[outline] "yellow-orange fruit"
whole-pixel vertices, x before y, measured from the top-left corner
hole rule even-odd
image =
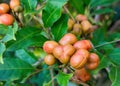
[[[9,5],[5,3],[1,3],[0,6],[0,14],[4,14],[8,12],[9,10]]]
[[[88,40],[79,40],[81,41],[77,41],[73,46],[77,49],[85,49],[90,50],[92,47],[92,45],[90,41]]]
[[[81,25],[76,23],[77,24],[74,24],[72,33],[76,35],[81,35],[82,33]]]
[[[70,44],[62,46],[60,45],[54,48],[53,53],[54,56],[62,63],[67,63],[69,61],[70,57],[75,51],[75,48],[71,45]]]
[[[84,20],[87,20],[87,17],[84,15],[80,14],[76,16],[76,20],[80,22]]]
[[[47,65],[51,65],[55,64],[56,60],[54,56],[51,54],[49,54],[44,57],[44,61]]]
[[[93,27],[92,26],[91,23],[87,20],[85,20],[81,22],[82,29],[84,33],[90,32],[89,31],[89,29]]]
[[[63,51],[63,46],[59,45],[60,46],[56,46],[53,50],[53,55],[57,58],[58,58],[63,54],[64,50]]]
[[[85,49],[80,49],[76,51],[75,54],[78,54],[83,56],[84,57],[89,58],[90,53]]]
[[[71,31],[75,22],[71,19],[69,19],[67,24],[68,26],[68,31]]]
[[[73,55],[74,51],[75,53],[75,48],[71,45],[70,44],[63,46],[63,50],[65,55],[69,56]]]
[[[69,62],[70,56],[66,55],[63,53],[58,59],[61,63],[65,64]]]
[[[74,44],[77,40],[77,39],[75,35],[71,33],[68,33],[66,34],[61,38],[59,42],[61,45]]]
[[[8,14],[4,14],[0,15],[0,24],[3,24],[8,26],[13,24],[14,20],[14,17],[12,15]]]
[[[93,70],[97,68],[99,64],[99,56],[96,54],[95,53],[91,53],[89,56],[88,61],[86,65],[86,68]]]
[[[22,12],[23,11],[23,7],[21,6],[16,6],[16,8],[15,6],[13,10],[16,12]]]
[[[75,53],[70,59],[70,64],[73,68],[78,69],[83,67],[83,65],[84,67],[86,63],[88,58],[82,55],[83,54]]]
[[[54,48],[59,45],[57,42],[53,41],[46,41],[43,46],[43,50],[47,53],[52,53]]]
[[[82,81],[85,82],[89,80],[90,80],[90,76],[89,72],[86,72],[88,71],[84,68],[82,68],[78,70],[75,70],[75,74],[74,75],[77,79]]]
[[[10,0],[10,8],[13,9],[17,6],[20,6],[20,1],[18,0]]]

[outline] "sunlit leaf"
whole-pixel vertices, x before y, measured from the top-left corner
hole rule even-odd
[[[53,23],[54,23],[60,18],[62,11],[62,7],[66,2],[68,0],[47,0],[47,3],[43,11],[43,16],[42,17],[45,27],[49,27],[53,25]]]
[[[70,79],[73,75],[74,74],[66,74],[62,72],[58,72],[60,73],[57,75],[57,80],[59,84],[59,85],[63,86],[67,86],[68,83]]]
[[[53,34],[56,41],[59,41],[62,36],[66,33],[67,33],[67,28],[68,16],[66,15],[62,15],[64,16],[60,16],[62,17],[55,23],[54,24],[51,28],[53,30],[51,30]]]

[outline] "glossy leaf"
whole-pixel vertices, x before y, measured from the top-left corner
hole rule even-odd
[[[110,68],[109,77],[112,82],[116,81],[115,80],[116,74],[115,75],[116,68],[112,66]]]
[[[3,54],[6,49],[6,48],[5,44],[0,42],[0,63],[4,64],[2,63],[4,63],[3,60]]]
[[[37,28],[31,27],[23,27],[25,28],[21,28],[23,29],[19,31],[18,32],[16,36],[16,41],[12,41],[7,44],[7,51],[12,51],[20,49],[29,47],[30,46],[38,46],[42,47],[43,43],[47,40],[45,37],[40,34],[41,30]]]
[[[54,39],[57,41],[59,41],[63,35],[67,33],[67,28],[68,16],[66,15],[62,15],[60,19],[55,23],[54,24],[51,28],[52,34],[54,35]]]
[[[48,66],[44,65],[43,67],[42,65],[42,70],[44,71],[41,71],[36,75],[32,77],[31,76],[30,82],[37,85],[38,86],[44,86],[44,84],[48,82],[48,84],[51,79],[50,74],[49,68],[47,71]],[[50,86],[49,84],[48,86]]]
[[[2,40],[3,42],[7,42],[11,40],[16,40],[16,39],[15,35],[18,29],[18,25],[16,21],[13,25],[13,27],[11,26],[8,27],[8,30],[5,36]]]
[[[103,46],[98,47],[97,49],[104,52],[104,54],[108,54],[111,53],[111,52],[114,48],[112,44],[109,44],[109,42],[104,42],[100,44],[101,45]],[[103,44],[104,45],[102,45],[102,44]],[[99,46],[99,45],[98,45],[98,46]]]
[[[34,68],[32,66],[25,62],[19,59],[15,58],[11,57],[13,58],[5,58],[4,60],[4,64],[0,64],[0,81],[11,81],[15,80],[22,79],[27,76],[32,72],[33,72]]]
[[[109,41],[118,40],[120,39],[120,33],[118,32],[113,32],[113,33],[108,35],[108,39]]]
[[[42,17],[45,27],[49,27],[53,25],[53,23],[54,23],[60,18],[62,11],[62,7],[66,2],[68,0],[47,0],[47,3],[43,11],[43,15],[42,13],[43,16]]]
[[[16,57],[17,57],[26,62],[32,65],[33,64],[37,61],[37,60],[34,55],[31,54],[23,49],[19,49],[21,50],[17,50],[15,53]]]
[[[97,74],[100,70],[105,68],[109,66],[110,64],[110,62],[108,58],[103,56],[100,61],[99,65],[98,66],[95,70],[95,71]]]
[[[98,10],[96,10],[90,15],[102,14],[110,13],[114,13],[114,10],[109,8],[102,8]]]
[[[114,48],[116,49],[112,50],[108,56],[111,60],[111,61],[117,65],[120,65],[120,57],[119,59],[120,55],[120,48]]]
[[[110,5],[115,2],[119,0],[99,0],[101,1],[95,0],[91,0],[90,5],[91,8],[94,8],[98,6],[105,6]]]
[[[120,84],[120,76],[119,78],[120,72],[120,67],[112,67],[110,71],[109,76],[112,82],[112,85],[110,86],[119,86]]]
[[[68,83],[70,79],[73,75],[74,74],[66,74],[62,72],[60,72],[57,76],[57,80],[60,86],[67,86]]]
[[[22,5],[23,4],[25,11],[25,13],[30,13],[34,11],[37,5],[37,0],[21,0]]]
[[[92,42],[94,45],[99,45],[103,43],[105,39],[106,28],[105,30],[105,28],[98,28],[98,29],[94,31],[93,35]]]
[[[2,24],[0,24],[0,35],[3,35],[7,33],[8,29],[8,27]]]
[[[80,13],[84,14],[85,7],[84,6],[84,0],[69,0],[69,2],[72,6],[72,7],[76,9],[78,13]]]

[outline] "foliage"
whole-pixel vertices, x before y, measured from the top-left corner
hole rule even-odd
[[[93,78],[95,74],[97,74],[103,69],[107,70],[107,74],[109,75],[108,80],[111,80],[112,83],[111,86],[119,86],[120,84],[120,50],[118,44],[120,40],[120,35],[119,31],[110,32],[109,28],[110,28],[111,23],[113,23],[112,19],[115,14],[116,13],[114,9],[116,7],[112,4],[116,4],[117,0],[62,0],[20,0],[21,4],[21,6],[25,9],[22,13],[22,17],[19,17],[11,11],[12,15],[13,14],[17,16],[14,16],[16,20],[13,25],[7,26],[0,24],[0,84],[8,86],[14,85],[15,86],[21,86],[22,83],[26,86],[35,86],[33,85],[42,86],[51,86],[54,81],[55,86],[66,86],[72,82],[71,78],[72,78],[74,70],[71,68],[67,69],[71,72],[69,73],[64,73],[61,68],[59,68],[59,62],[51,67],[46,65],[43,60],[45,55],[45,53],[42,48],[43,45],[45,41],[50,40],[54,40],[58,42],[67,32],[67,28],[68,28],[67,24],[68,20],[70,17],[74,18],[78,14],[83,14],[87,16],[90,22],[94,25],[100,26],[94,31],[92,39],[90,39],[93,45],[93,49],[92,50],[90,50],[95,52],[99,55],[100,59],[100,63],[97,69],[93,70],[93,72],[90,72]],[[102,21],[97,21],[97,23],[94,19],[96,15],[97,16],[99,15],[103,15],[103,17]],[[91,78],[90,82],[86,83],[92,86],[94,84]],[[67,65],[62,65],[64,70],[64,68]],[[81,39],[79,35],[77,39]],[[52,70],[52,75],[51,72],[51,68]],[[97,8],[102,7],[99,9]]]

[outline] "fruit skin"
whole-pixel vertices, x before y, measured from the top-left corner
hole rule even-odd
[[[53,41],[46,41],[43,45],[43,49],[45,52],[50,54],[51,53],[52,53],[54,48],[59,45],[57,42]]]
[[[72,44],[70,45],[74,44],[77,40],[77,39],[75,35],[71,33],[68,33],[66,34],[61,38],[59,42],[61,45],[62,45]]]
[[[93,53],[92,52],[89,56],[88,61],[86,65],[86,68],[92,70],[96,69],[99,64],[99,56],[97,54]]]
[[[92,27],[91,23],[87,20],[85,20],[81,22],[81,26],[82,26],[83,33],[85,33],[89,32],[90,28],[92,28]]]
[[[85,65],[87,62],[87,60],[89,56],[89,52],[87,50],[83,49],[78,49],[80,50],[77,50],[73,56],[72,56],[70,60],[70,64],[73,68],[78,69],[82,68],[84,65],[85,67]]]
[[[73,55],[74,51],[75,53],[75,48],[71,45],[70,44],[63,46],[63,50],[65,55],[69,56]]]
[[[67,22],[68,27],[68,31],[71,31],[75,22],[71,19],[68,19],[68,24]]]
[[[80,14],[76,16],[76,20],[80,22],[88,19],[87,18],[85,15]]]
[[[59,45],[60,46],[56,46],[53,50],[53,54],[57,59],[62,55],[64,51],[63,50],[63,46]]]
[[[83,56],[84,57],[89,58],[90,53],[85,49],[80,49],[78,50],[77,50],[75,54],[78,54]]]
[[[0,24],[3,24],[8,26],[13,24],[14,20],[14,17],[12,15],[8,14],[4,14],[0,15]]]
[[[64,53],[57,59],[62,63],[65,64],[69,62],[70,56],[69,56]]]
[[[77,79],[82,81],[85,82],[89,80],[90,80],[90,76],[89,72],[86,72],[88,71],[84,68],[82,68],[78,70],[75,70],[75,74],[74,75]]]
[[[49,54],[44,57],[44,61],[47,65],[51,65],[55,64],[56,60],[54,56],[51,54]]]
[[[23,11],[23,7],[21,6],[15,6],[13,10],[16,12],[22,12]]]
[[[74,49],[83,49],[90,50],[92,47],[92,45],[90,41],[88,40],[79,40],[81,41],[77,41],[73,46],[76,48]]]
[[[72,33],[76,35],[81,35],[82,33],[81,25],[76,23],[77,24],[74,24]]]
[[[18,0],[10,0],[10,8],[13,10],[16,6],[20,6],[20,1]]]
[[[1,4],[0,5],[0,14],[4,14],[8,12],[9,10],[10,9],[8,4],[4,3],[3,3]]]
[[[61,63],[65,64],[69,61],[70,57],[75,51],[75,49],[72,45],[68,44],[69,45],[63,45],[65,46],[60,45],[54,48],[53,53],[53,54]]]

